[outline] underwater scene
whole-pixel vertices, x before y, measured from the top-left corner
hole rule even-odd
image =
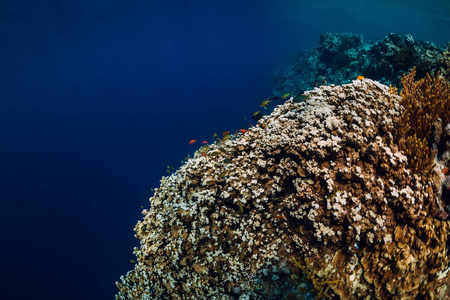
[[[0,5],[0,170],[1,196],[0,299],[12,300],[95,299],[285,300],[302,299],[450,299],[450,1],[440,0],[423,1],[287,0],[270,1],[138,0],[1,0]]]

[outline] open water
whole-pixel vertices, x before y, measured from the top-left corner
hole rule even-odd
[[[450,3],[443,0],[420,1],[288,0],[235,1],[109,0],[0,0],[0,271],[0,299],[46,299],[113,299],[116,289],[114,282],[134,266],[130,263],[133,247],[138,246],[132,232],[143,208],[149,208],[148,199],[169,165],[177,168],[188,153],[192,154],[199,145],[188,145],[190,139],[210,140],[213,134],[247,127],[252,114],[263,99],[271,96],[272,74],[298,52],[318,44],[320,34],[327,32],[347,32],[362,33],[366,41],[382,38],[392,32],[443,45],[450,40]]]

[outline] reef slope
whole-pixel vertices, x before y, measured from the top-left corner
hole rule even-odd
[[[307,92],[308,99],[298,104],[291,99],[260,120],[259,124],[225,142],[210,145],[203,155],[198,153],[173,174],[161,180],[161,185],[150,200],[151,208],[143,211],[144,217],[134,228],[141,247],[135,248],[136,264],[117,284],[119,291],[115,299],[236,299],[240,296],[252,294],[252,299],[282,299],[287,295],[301,295],[302,279],[313,280],[315,293],[347,299],[414,299],[420,295],[423,299],[448,299],[449,263],[447,255],[448,222],[435,218],[439,210],[439,177],[434,170],[427,178],[411,173],[407,167],[407,158],[398,150],[392,134],[403,110],[399,97],[388,92],[388,87],[367,78],[340,86],[322,86]]]

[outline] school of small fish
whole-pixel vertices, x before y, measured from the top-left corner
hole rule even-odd
[[[267,110],[267,106],[273,101],[282,99],[284,100],[292,98],[294,102],[302,102],[308,100],[309,96],[303,94],[293,95],[289,92],[282,94],[281,97],[275,96],[270,101],[270,97],[261,101],[259,106]],[[211,139],[218,141],[219,143],[228,140],[231,136],[230,131],[224,131],[222,134],[222,138],[218,138],[218,134],[214,133]],[[205,145],[198,149],[198,151],[202,156],[207,156],[206,152],[207,153],[209,141],[205,140],[200,143]],[[326,80],[326,76],[322,76],[318,75],[316,78],[316,87],[320,84],[327,84]],[[259,110],[252,113],[252,120],[253,118],[256,122],[264,116]],[[233,134],[241,133],[242,135],[246,133],[248,129],[237,129]],[[188,144],[191,145],[195,144],[199,141],[195,139],[191,139]],[[169,175],[174,168],[170,166],[167,166],[167,171]],[[219,154],[218,152],[213,152],[208,154],[210,156],[215,156]],[[362,80],[366,77],[362,76],[358,76],[356,80]],[[186,161],[191,158],[189,154],[183,159]],[[249,124],[251,128],[254,125]],[[208,183],[213,184],[212,181]],[[260,124],[255,124],[258,126]]]

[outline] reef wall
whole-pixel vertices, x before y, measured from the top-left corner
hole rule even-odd
[[[319,297],[351,299],[445,299],[449,297],[448,221],[437,218],[441,209],[442,175],[437,168],[425,176],[409,171],[407,158],[396,146],[393,134],[404,109],[400,104],[400,97],[390,92],[388,86],[364,78],[341,86],[321,86],[307,92],[306,102],[295,103],[292,98],[261,119],[258,124],[226,141],[209,145],[203,155],[199,152],[172,175],[163,178],[151,201],[151,208],[143,211],[144,218],[135,227],[136,236],[140,241],[140,247],[133,250],[137,257],[135,267],[116,283],[119,289],[115,299],[308,299],[310,292]]]

